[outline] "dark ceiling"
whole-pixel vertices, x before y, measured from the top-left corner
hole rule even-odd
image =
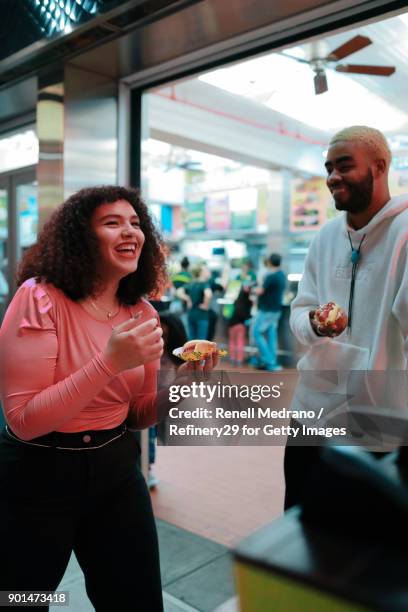
[[[82,24],[99,14],[124,2],[124,0],[67,0],[1,0],[1,11],[2,19],[0,23],[0,60],[5,58],[33,43],[45,38],[50,39],[65,33],[66,28]]]
[[[0,0],[0,85],[20,78],[34,72],[50,63],[50,58],[57,62],[122,34],[141,20],[158,16],[164,11],[175,10],[198,0]]]

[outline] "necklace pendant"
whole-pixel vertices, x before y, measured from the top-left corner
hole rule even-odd
[[[351,260],[353,264],[356,264],[359,260],[360,254],[358,250],[353,249],[351,255]]]

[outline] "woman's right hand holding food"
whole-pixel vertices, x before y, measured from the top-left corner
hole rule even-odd
[[[162,330],[155,317],[141,323],[140,324],[139,319],[132,318],[114,328],[103,355],[108,365],[119,372],[139,366],[161,358],[163,351],[163,347]]]

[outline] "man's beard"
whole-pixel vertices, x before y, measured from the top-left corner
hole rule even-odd
[[[355,214],[363,212],[368,208],[372,200],[373,188],[373,182],[374,182],[372,170],[369,167],[366,177],[358,183],[349,183],[343,179],[342,184],[349,190],[349,195],[346,201],[337,201],[334,195],[335,205],[337,210],[343,210]]]

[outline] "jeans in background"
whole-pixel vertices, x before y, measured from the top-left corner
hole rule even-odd
[[[276,368],[278,366],[277,357],[277,342],[278,336],[277,334],[279,321],[281,316],[281,311],[265,311],[259,310],[254,320],[253,333],[255,343],[259,351],[260,359],[263,365],[270,369]]]

